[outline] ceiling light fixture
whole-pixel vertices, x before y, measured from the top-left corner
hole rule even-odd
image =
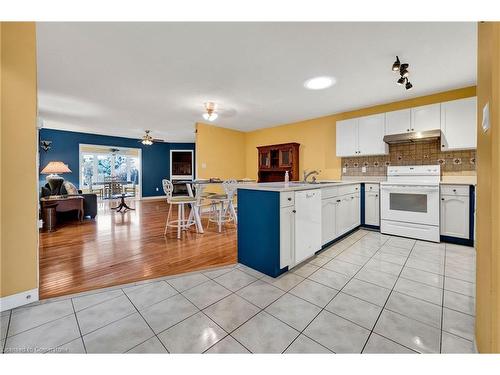
[[[398,56],[396,56],[396,60],[393,64],[392,67],[392,71],[398,71],[400,68],[400,61]]]
[[[407,76],[408,78],[409,72],[408,70],[409,64],[401,64],[400,69],[400,75],[406,78]]]
[[[400,74],[400,78],[395,82],[399,85],[404,85],[406,89],[407,90],[411,90],[413,86],[409,81],[408,76],[409,78],[409,64],[407,63],[401,63],[398,56],[396,56],[396,60],[393,64],[392,67],[392,71],[397,72]]]
[[[150,132],[150,130],[145,130],[145,134],[142,138],[140,142],[144,145],[148,146],[153,144],[153,139],[151,135],[149,134]]]
[[[336,82],[335,78],[331,77],[323,76],[319,76],[321,77],[316,77],[309,79],[304,83],[304,87],[311,90],[320,90],[328,88],[335,84]]]
[[[217,108],[217,104],[214,102],[208,102],[204,103],[206,113],[203,113],[203,118],[208,121],[212,122],[216,120],[218,117],[218,113],[216,112]]]

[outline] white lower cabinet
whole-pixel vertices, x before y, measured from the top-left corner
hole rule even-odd
[[[440,227],[441,235],[446,236],[468,239],[469,235],[470,218],[469,215],[469,194],[465,195],[441,195],[441,214]]]
[[[378,184],[365,184],[365,191],[364,195],[365,199],[365,225],[380,226],[380,204],[379,189]]]
[[[323,199],[322,202],[322,208],[321,212],[322,220],[322,245],[334,240],[336,236],[336,226],[335,222],[336,218],[336,212],[337,200],[336,196],[331,198]]]
[[[280,208],[280,268],[283,268],[292,264],[293,264],[294,258],[295,228],[294,230],[295,222],[295,209],[294,204],[290,206]]]
[[[334,221],[335,229],[335,234],[333,238],[334,239],[346,233],[351,230],[360,225],[360,204],[359,193],[353,193],[337,197],[335,197],[335,217]]]
[[[350,199],[351,199],[349,208],[350,220],[350,225],[348,230],[351,230],[355,228],[360,225],[360,194],[358,193],[354,193],[356,194],[351,195]]]

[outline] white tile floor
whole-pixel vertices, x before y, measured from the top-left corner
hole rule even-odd
[[[329,353],[474,353],[475,249],[447,244],[436,244],[389,236],[364,230],[359,230],[276,280],[242,265],[171,277],[41,302],[1,313],[0,342],[3,352],[110,353]]]

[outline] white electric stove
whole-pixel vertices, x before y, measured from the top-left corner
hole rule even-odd
[[[439,195],[440,165],[427,165],[425,166],[400,166],[388,167],[387,176],[387,182],[381,182],[381,233],[390,234],[436,242],[440,242],[440,206]]]

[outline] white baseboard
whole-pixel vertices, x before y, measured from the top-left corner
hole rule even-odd
[[[4,311],[8,310],[40,300],[39,299],[38,288],[36,288],[31,290],[25,291],[15,294],[3,297],[0,298],[0,311]]]

